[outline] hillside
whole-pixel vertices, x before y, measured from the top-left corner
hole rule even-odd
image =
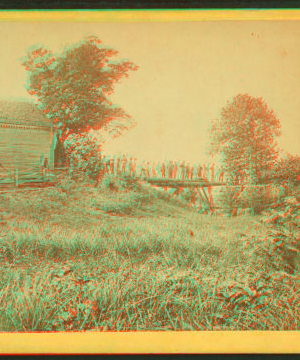
[[[138,183],[118,179],[106,178],[98,188],[68,179],[61,179],[56,187],[41,189],[26,189],[1,195],[0,252],[1,265],[0,298],[0,331],[50,331],[87,330],[110,331],[157,330],[299,330],[299,282],[298,270],[291,273],[279,267],[277,261],[266,261],[265,254],[267,227],[257,221],[261,218],[257,216],[222,217],[201,215],[190,208],[182,201]]]

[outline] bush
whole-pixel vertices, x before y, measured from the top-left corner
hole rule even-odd
[[[249,251],[253,259],[253,263],[257,266],[261,265],[271,271],[284,271],[288,273],[292,273],[296,270],[298,270],[298,260],[300,249],[300,242],[298,236],[300,225],[299,221],[300,217],[300,202],[294,197],[286,197],[282,203],[278,203],[273,209],[266,212],[261,222],[267,225],[267,231],[265,235],[257,236],[253,236],[245,241],[245,246]]]
[[[243,191],[238,200],[238,206],[241,208],[252,208],[254,212],[254,214],[259,214],[267,208],[272,202],[272,200],[270,196],[270,192],[267,186],[247,186]]]
[[[102,179],[100,186],[103,190],[115,191],[138,190],[140,187],[137,179],[129,176],[120,176],[108,174],[106,173]]]
[[[300,177],[300,159],[299,155],[296,155],[286,154],[285,158],[282,158],[276,162],[272,171],[272,176],[280,182],[284,180],[287,181],[295,183],[299,181]]]
[[[100,147],[95,139],[89,134],[84,133],[80,134],[73,133],[68,136],[64,142],[64,146],[66,150],[66,153],[69,164],[69,175],[74,178],[90,177],[94,180],[98,179],[99,174],[102,169],[102,164],[99,158]]]
[[[217,196],[216,201],[222,209],[223,210],[225,214],[232,214],[233,209],[236,207],[236,203],[235,196],[239,188],[238,186],[224,186],[222,188]]]

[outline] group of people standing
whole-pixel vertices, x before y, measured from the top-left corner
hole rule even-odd
[[[224,177],[224,171],[222,167],[219,169],[215,169],[215,164],[196,165],[183,161],[174,161],[152,162],[146,161],[142,162],[138,162],[136,158],[124,155],[120,156],[105,156],[101,159],[103,166],[104,173],[119,175],[125,175],[149,178],[187,179],[191,180],[194,179],[203,179],[211,182],[216,181],[222,182]]]

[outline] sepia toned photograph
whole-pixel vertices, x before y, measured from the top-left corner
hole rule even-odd
[[[119,332],[298,331],[300,324],[300,101],[300,20],[260,20],[93,22],[2,21],[0,16],[0,284],[0,331],[4,333]]]

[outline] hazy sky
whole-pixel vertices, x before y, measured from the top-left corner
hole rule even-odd
[[[137,122],[137,127],[107,145],[107,154],[120,151],[145,159],[184,159],[190,161],[206,161],[207,128],[212,119],[217,117],[222,106],[234,96],[240,93],[246,93],[256,97],[262,97],[280,120],[282,125],[282,136],[278,139],[280,147],[293,154],[300,153],[299,139],[300,135],[300,21],[228,21],[223,22],[137,23],[0,23],[0,44],[1,48],[0,65],[0,98],[21,97],[30,98],[24,88],[26,73],[18,59],[25,54],[25,48],[37,43],[43,44],[57,52],[62,45],[75,43],[88,33],[97,34],[102,42],[118,50],[120,58],[129,59],[139,66],[139,70],[130,74],[129,78],[116,85],[113,100],[124,108]]]

